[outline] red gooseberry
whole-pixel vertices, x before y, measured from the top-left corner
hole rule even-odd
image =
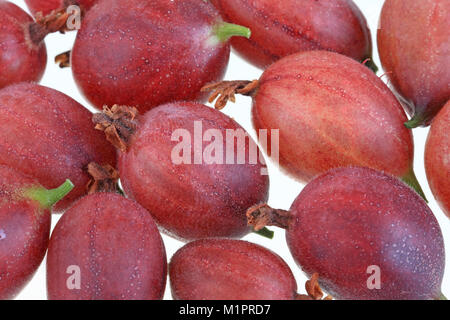
[[[97,129],[105,131],[107,138],[120,150],[119,169],[122,185],[126,195],[137,201],[151,213],[160,227],[169,234],[183,240],[193,240],[210,237],[226,237],[239,238],[251,231],[247,224],[245,213],[250,206],[266,200],[268,196],[269,180],[256,144],[236,122],[220,112],[201,104],[190,102],[180,102],[163,105],[153,109],[142,115],[137,115],[137,109],[123,106],[115,106],[95,115],[93,120]]]
[[[41,263],[46,252],[49,240],[51,216],[51,207],[73,189],[73,184],[68,180],[55,190],[48,190],[43,187],[34,179],[6,166],[0,165],[0,300],[14,298],[29,281]]]
[[[433,118],[450,98],[450,49],[450,28],[448,20],[450,15],[450,0],[423,0],[419,1],[401,0],[386,0],[382,8],[378,32],[378,48],[383,68],[390,82],[412,118],[406,125],[410,128],[421,126],[428,126]]]
[[[318,273],[320,286],[336,299],[394,299],[442,299],[441,286],[445,265],[445,254],[443,237],[437,220],[422,198],[404,183],[392,176],[367,168],[353,168],[334,169],[316,178],[306,186],[294,202],[289,211],[276,210],[264,205],[258,205],[248,211],[249,223],[257,229],[267,225],[275,225],[286,229],[286,237],[289,248],[295,260],[306,274]]]
[[[432,122],[426,145],[425,154],[425,167],[430,187],[436,199],[445,213],[450,217],[450,135],[450,102],[448,102]]]
[[[213,91],[210,102],[219,96],[215,107],[221,110],[229,99],[234,99],[235,93],[250,95],[253,99],[252,113],[254,126],[257,131],[267,130],[270,138],[272,132],[279,128],[279,144],[273,156],[279,157],[280,166],[294,177],[303,182],[308,182],[316,176],[333,168],[351,166],[364,166],[387,172],[403,179],[425,197],[413,171],[413,162],[414,150],[412,133],[403,125],[407,118],[400,104],[386,85],[370,70],[354,60],[340,54],[323,51],[308,51],[295,54],[281,59],[269,67],[258,81],[227,81],[206,86],[204,91]],[[269,144],[266,151],[270,156],[272,152]]]
[[[233,36],[250,36],[250,29],[223,22],[218,12],[209,1],[189,0],[104,0],[98,2],[85,16],[71,55],[71,65],[75,80],[83,94],[94,106],[101,108],[105,105],[131,105],[143,112],[164,103],[182,100],[202,100],[206,96],[199,91],[205,84],[222,79],[228,65],[230,50],[228,39]]]
[[[75,200],[85,193],[85,186],[90,180],[87,170],[87,165],[93,161],[103,165],[109,163],[115,166],[116,162],[116,150],[106,142],[101,134],[92,128],[91,113],[77,102],[64,94],[52,89],[32,83],[22,83],[9,86],[0,91],[0,164],[7,165],[36,178],[45,188],[54,188],[63,183],[66,177],[74,183],[75,189],[53,208],[57,211],[65,209]]]
[[[169,267],[170,282],[173,298],[177,300],[291,300],[295,299],[302,300],[317,300],[322,298],[323,294],[317,283],[317,274],[306,284],[308,295],[298,295],[296,281],[288,265],[277,255],[261,246],[244,241],[224,239],[203,239],[189,243],[175,253],[171,260]]]
[[[311,50],[324,50],[336,52],[346,55],[360,62],[367,61],[368,65],[376,72],[377,68],[372,60],[372,47],[370,31],[364,16],[355,3],[350,0],[330,0],[326,1],[306,0],[299,1],[295,0],[260,0],[256,1],[244,0],[211,0],[226,21],[249,27],[253,31],[250,39],[238,37],[231,39],[232,46],[243,57],[260,68],[264,68],[283,57],[302,51]]]
[[[148,211],[135,202],[116,193],[118,176],[111,166],[99,166],[93,162],[88,168],[94,179],[90,184],[90,194],[78,200],[61,218],[53,231],[49,245],[47,261],[47,292],[49,300],[153,300],[162,299],[165,290],[167,262],[164,245],[156,225]]]
[[[0,89],[11,84],[26,81],[40,81],[44,73],[47,62],[47,53],[45,44],[40,36],[34,32],[32,27],[35,23],[31,17],[23,10],[11,2],[0,0]]]

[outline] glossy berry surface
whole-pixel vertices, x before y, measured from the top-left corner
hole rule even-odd
[[[302,51],[317,50],[324,50],[337,52],[346,55],[359,61],[363,61],[372,56],[372,48],[370,32],[365,17],[353,1],[349,0],[331,0],[327,1],[305,0],[300,1],[292,0],[214,0],[212,1],[219,10],[225,20],[230,22],[249,27],[253,31],[250,39],[235,38],[230,41],[239,54],[258,67],[264,68],[283,57]]]
[[[81,9],[87,10],[91,8],[98,0],[24,0],[34,17],[39,13],[45,16],[49,14],[53,11],[61,9],[73,4],[76,5],[80,5]]]
[[[88,110],[69,97],[55,90],[35,84],[21,83],[0,90],[0,164],[7,165],[36,178],[45,188],[54,188],[62,184],[67,177],[77,186],[67,197],[55,206],[55,210],[61,210],[66,208],[76,199],[85,194],[89,176],[86,171],[86,167],[90,162],[94,161],[100,164],[116,165],[116,150],[106,142],[102,134],[92,127],[91,114]]]
[[[137,127],[130,138],[127,146],[119,155],[119,168],[122,185],[126,194],[140,203],[152,214],[159,226],[169,234],[184,240],[192,240],[209,237],[228,237],[239,238],[251,231],[246,222],[245,212],[252,205],[267,200],[269,184],[268,176],[263,174],[264,168],[257,154],[254,165],[250,160],[250,139],[238,139],[244,143],[226,143],[227,131],[238,135],[246,133],[242,127],[221,112],[200,104],[184,102],[164,105],[153,109],[141,116],[136,117]],[[238,164],[238,158],[243,155],[243,164]],[[227,162],[230,156],[235,158],[231,162]],[[255,152],[258,153],[256,146],[252,140]],[[106,129],[107,136],[110,135],[110,129]]]
[[[33,19],[23,10],[11,2],[0,0],[0,89],[11,84],[20,82],[31,81],[39,82],[42,77],[46,67],[47,59],[47,53],[45,43],[41,41],[34,42],[29,31],[29,26],[34,23]]]
[[[432,123],[427,141],[425,152],[425,164],[428,181],[431,189],[436,199],[444,212],[450,217],[450,135],[450,102],[448,102],[436,117]]]
[[[6,166],[0,165],[0,300],[13,299],[29,281],[43,260],[48,245],[50,230],[51,213],[50,208],[54,204],[45,200],[50,198],[48,192],[34,179]],[[66,191],[72,189],[70,183]],[[39,192],[45,197],[37,197]]]
[[[287,241],[291,252],[296,261],[307,274],[318,273],[320,286],[337,299],[436,299],[440,297],[440,287],[444,272],[445,258],[443,239],[438,222],[424,201],[412,190],[395,178],[367,168],[345,168],[332,171],[317,178],[302,191],[291,207],[291,220],[287,227]],[[379,269],[379,289],[369,289],[368,283],[377,284],[368,278],[373,274],[372,266]]]
[[[173,257],[169,266],[172,295],[176,300],[291,300],[297,297],[297,285],[294,277],[289,267],[279,256],[260,246],[245,241],[221,239],[206,239],[192,242],[180,249]]]
[[[387,0],[384,4],[381,15],[378,33],[378,46],[383,68],[396,92],[403,98],[406,109],[414,118],[408,123],[408,127],[428,126],[433,118],[450,98],[450,75],[448,71],[450,67],[450,30],[448,19],[450,12],[450,2],[446,0],[425,0],[421,1],[399,0]]]
[[[166,258],[164,246],[155,223],[148,212],[137,203],[114,193],[98,192],[80,199],[63,215],[52,234],[49,246],[47,262],[47,291],[50,300],[142,300],[159,299],[163,297],[166,281]],[[67,269],[75,265],[78,269]],[[74,287],[68,287],[69,282]],[[76,276],[80,276],[78,283]],[[73,278],[69,279],[72,274]]]
[[[227,39],[220,38],[219,30],[223,23],[216,9],[208,1],[188,0],[152,0],[148,1],[134,0],[103,0],[87,12],[77,37],[72,54],[72,69],[77,84],[87,99],[98,108],[115,104],[127,105],[136,107],[142,112],[164,103],[183,100],[200,100],[205,97],[199,90],[207,83],[220,80],[224,75],[229,60],[230,48]]]
[[[321,51],[310,51],[289,56],[278,61],[266,70],[259,81],[259,85],[253,97],[253,123],[257,130],[268,129],[269,137],[273,129],[279,129],[279,164],[290,174],[301,181],[309,181],[316,176],[333,168],[351,166],[365,166],[390,173],[404,179],[413,185],[418,185],[412,170],[414,145],[411,132],[405,128],[404,123],[407,119],[401,106],[389,89],[376,75],[363,65],[343,55]]]

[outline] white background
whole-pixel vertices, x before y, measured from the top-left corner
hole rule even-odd
[[[56,34],[48,36],[46,40],[49,61],[45,75],[41,83],[46,86],[56,89],[67,94],[84,105],[89,107],[89,103],[81,96],[73,80],[70,69],[61,70],[53,62],[54,56],[71,48],[75,37],[75,32],[64,35]],[[418,178],[421,183],[430,202],[430,206],[440,222],[448,249],[450,245],[450,221],[442,212],[435,201],[428,186],[424,169],[424,146],[429,129],[416,129],[414,132],[416,148],[416,155],[415,168]],[[304,186],[285,176],[275,169],[269,166],[271,184],[269,205],[287,210]],[[292,259],[286,244],[283,230],[272,228],[276,232],[274,240],[267,240],[255,235],[249,235],[244,239],[262,245],[274,251],[283,257],[295,274],[300,292],[304,292],[304,284],[307,279]],[[376,49],[376,33],[379,15],[383,1],[379,0],[355,0],[368,20],[373,35],[375,63],[381,66]],[[226,79],[233,80],[246,80],[259,79],[261,71],[253,67],[233,54],[232,55]],[[239,97],[235,105],[231,104],[223,111],[232,117],[251,133],[254,134],[250,119],[251,99],[246,97]],[[45,263],[43,263],[29,285],[23,290],[17,299],[46,299],[45,270]],[[183,243],[163,235],[168,257],[170,258]],[[450,269],[447,267],[442,289],[445,296],[450,297]],[[23,0],[11,0],[16,4],[26,9],[25,5]],[[171,299],[169,284],[166,289],[165,299]],[[53,216],[53,227],[57,222],[60,216]]]

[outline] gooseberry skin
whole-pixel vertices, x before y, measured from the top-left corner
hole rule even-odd
[[[169,265],[169,273],[173,299],[178,300],[294,300],[297,295],[297,286],[296,281],[288,265],[277,255],[261,246],[244,241],[223,239],[204,239],[189,243],[175,253]]]
[[[431,125],[425,149],[425,167],[430,187],[437,201],[446,215],[450,217],[450,139],[449,135],[450,131],[450,102],[447,103],[437,116],[434,119]]]
[[[53,231],[49,246],[47,262],[47,291],[49,300],[153,300],[162,299],[165,289],[167,270],[166,254],[162,240],[155,223],[148,212],[135,202],[115,193],[98,192],[80,199],[64,214]],[[71,290],[67,285],[70,276],[67,272],[69,266],[78,266],[80,273],[80,290]]]
[[[301,51],[312,50],[326,50],[341,53],[361,62],[372,56],[372,48],[370,31],[364,16],[352,0],[336,0],[326,1],[304,0],[300,1],[292,0],[260,0],[256,1],[244,0],[214,0],[212,1],[221,13],[224,20],[248,27],[253,31],[250,39],[241,39],[237,38],[231,39],[232,46],[242,56],[257,67],[264,69],[281,58]]]
[[[440,287],[444,273],[445,257],[443,238],[438,222],[426,204],[415,192],[395,178],[367,168],[341,168],[329,172],[315,179],[304,189],[292,205],[290,211],[292,218],[287,230],[286,238],[291,252],[295,260],[307,274],[318,273],[320,286],[336,299],[436,299],[440,297]],[[374,270],[368,271],[371,265],[380,269],[381,289],[369,289],[367,283]]]
[[[49,241],[51,214],[49,208],[43,208],[37,201],[26,198],[22,194],[23,189],[35,187],[40,187],[39,183],[34,179],[8,167],[0,165],[0,300],[13,299],[25,286],[29,281],[41,263],[45,255]]]
[[[290,174],[302,182],[307,182],[317,176],[333,168],[351,166],[366,166],[404,178],[411,175],[414,151],[412,133],[403,126],[407,118],[401,106],[387,86],[372,72],[361,64],[345,56],[325,51],[310,51],[292,55],[284,58],[275,63],[266,70],[259,81],[259,87],[254,95],[252,113],[255,130],[267,129],[270,135],[273,129],[279,129],[279,164]]]
[[[0,164],[7,165],[35,178],[48,189],[58,187],[67,177],[74,183],[75,189],[54,207],[55,211],[65,210],[74,201],[86,193],[86,186],[90,179],[87,171],[87,165],[91,162],[116,165],[116,152],[112,146],[106,142],[103,135],[92,127],[91,113],[77,102],[64,94],[53,89],[31,83],[20,83],[0,90]]]
[[[378,48],[383,68],[392,86],[403,101],[406,109],[410,115],[414,117],[409,123],[409,127],[428,126],[433,118],[450,98],[450,75],[448,71],[450,67],[450,31],[448,20],[450,13],[450,2],[445,0],[426,0],[422,1],[396,0],[387,0],[384,4],[381,14],[378,32]]]
[[[252,205],[266,201],[268,197],[269,181],[268,176],[262,174],[263,167],[260,163],[250,164],[249,157],[250,143],[248,138],[245,142],[245,164],[226,164],[227,148],[226,141],[217,141],[223,148],[223,156],[219,161],[224,164],[207,164],[203,158],[202,164],[194,164],[194,141],[190,154],[191,164],[186,163],[176,164],[172,158],[173,149],[181,142],[171,137],[177,129],[186,130],[194,140],[194,121],[201,122],[203,129],[200,140],[209,129],[218,130],[226,140],[226,130],[244,130],[236,122],[220,112],[204,105],[188,102],[161,105],[138,118],[138,128],[131,140],[127,152],[121,152],[119,156],[119,170],[123,187],[126,194],[137,201],[151,212],[158,224],[166,233],[183,240],[194,240],[202,238],[217,237],[240,238],[250,232],[245,215],[246,210]],[[201,156],[211,142],[202,142]],[[234,148],[235,155],[243,151],[235,143]]]
[[[41,80],[45,70],[47,61],[47,53],[45,43],[41,41],[37,44],[32,41],[27,27],[35,21],[23,10],[11,2],[0,0],[0,89],[14,83],[33,81],[37,82]]]
[[[89,9],[99,0],[24,0],[31,13],[35,16],[39,13],[42,13],[43,17],[47,15],[54,11],[64,8],[72,3],[79,5],[85,10]]]
[[[213,37],[214,27],[221,22],[218,12],[208,1],[188,0],[152,0],[148,1],[132,0],[102,0],[86,14],[74,45],[71,61],[74,78],[78,86],[86,98],[97,108],[114,104],[134,106],[142,113],[161,104],[181,100],[191,101],[206,99],[205,95],[199,91],[207,83],[217,81],[223,78],[228,64],[230,49],[228,42],[221,42]]]

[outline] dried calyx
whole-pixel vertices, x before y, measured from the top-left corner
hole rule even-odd
[[[253,226],[254,230],[257,231],[263,229],[267,226],[276,226],[284,229],[288,229],[292,216],[290,212],[285,210],[275,209],[272,208],[266,204],[260,204],[252,207],[247,210],[247,217],[249,225]],[[306,282],[305,286],[307,295],[301,294],[297,294],[296,299],[299,300],[322,300],[322,299],[324,295],[321,289],[318,280],[320,274],[314,273],[309,281]],[[332,296],[326,296],[323,300],[332,300]]]
[[[92,178],[87,187],[88,194],[92,194],[98,192],[108,192],[121,193],[121,191],[118,184],[119,176],[118,172],[110,165],[106,165],[102,166],[93,162],[88,165],[88,172]]]
[[[70,30],[67,23],[73,13],[74,12],[68,12],[67,7],[78,4],[76,1],[66,1],[66,5],[63,9],[56,10],[49,14],[44,17],[41,12],[36,15],[36,22],[29,24],[29,30],[30,38],[33,43],[37,45],[41,43],[48,34],[52,33],[59,32],[63,33]]]
[[[235,95],[239,94],[247,96],[254,96],[259,86],[259,80],[250,81],[246,81],[224,81],[208,85],[202,88],[202,92],[212,92],[208,102],[212,103],[217,97],[217,100],[215,104],[215,108],[219,110],[223,109],[226,105],[228,101],[236,102]]]
[[[55,57],[55,63],[59,65],[60,68],[67,68],[71,66],[70,62],[71,56],[71,51],[67,51],[60,54]]]
[[[329,295],[324,298],[323,299],[324,295],[318,281],[319,279],[319,275],[318,273],[314,273],[311,278],[311,279],[306,282],[305,284],[305,288],[307,293],[306,295],[302,294],[297,294],[296,299],[297,300],[333,300],[332,296]]]
[[[126,152],[131,138],[135,132],[138,124],[136,118],[138,114],[138,110],[133,107],[115,105],[109,109],[106,105],[102,113],[98,113],[93,116],[93,121],[97,130],[104,131],[107,139],[111,143],[117,148],[123,152]]]
[[[272,208],[266,204],[258,204],[248,209],[246,213],[249,225],[253,226],[254,230],[258,231],[268,226],[274,226],[282,228],[287,229],[292,218],[291,213],[285,210],[275,209]]]

